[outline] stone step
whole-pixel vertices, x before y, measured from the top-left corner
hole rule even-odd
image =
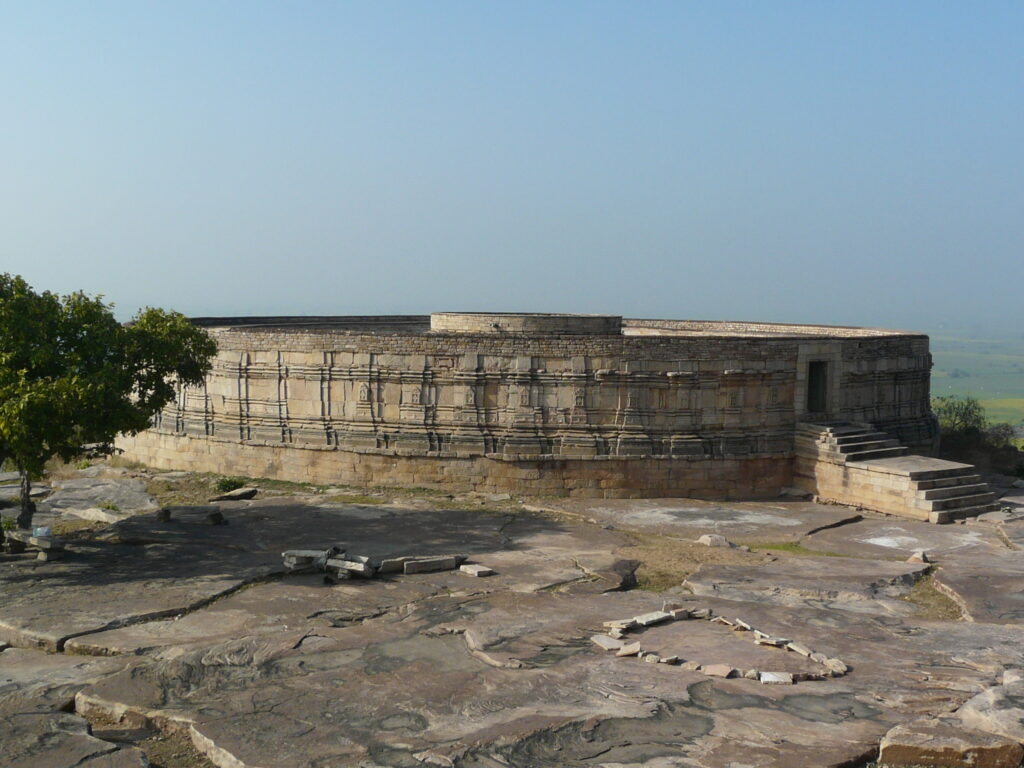
[[[987,492],[937,499],[923,500],[918,500],[917,506],[930,511],[961,508],[981,505],[991,503],[996,499],[995,494]]]
[[[885,440],[868,440],[861,442],[848,443],[836,445],[831,447],[841,453],[846,454],[885,448],[902,447],[898,441],[893,439]]]
[[[907,454],[907,448],[902,446],[895,447],[861,451],[847,454],[842,454],[848,462],[853,462],[868,461],[874,459],[897,457]]]
[[[931,469],[914,470],[909,473],[910,480],[918,481],[918,488],[923,487],[922,483],[935,480],[957,478],[976,472],[976,468],[972,466],[957,468]]]
[[[883,432],[864,432],[856,434],[839,436],[829,439],[829,442],[838,445],[844,445],[861,441],[886,440],[891,440],[890,436]]]
[[[981,482],[969,484],[961,484],[922,490],[918,490],[917,495],[918,499],[928,500],[943,499],[959,496],[983,493],[988,492],[988,487],[987,483]]]
[[[954,470],[955,474],[934,479],[922,480],[916,482],[917,489],[921,491],[939,488],[946,488],[959,486],[976,484],[981,482],[981,477],[970,469],[963,470]]]
[[[949,509],[935,510],[928,513],[928,518],[929,522],[939,524],[951,523],[959,520],[972,518],[988,512],[997,511],[1001,506],[997,503],[990,503],[972,507],[965,507],[954,509]]]

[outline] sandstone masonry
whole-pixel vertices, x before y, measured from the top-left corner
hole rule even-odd
[[[325,483],[407,485],[593,497],[693,496],[721,498],[773,495],[792,483],[797,424],[847,421],[870,424],[915,450],[929,452],[938,434],[929,406],[930,354],[926,335],[877,329],[667,320],[624,320],[618,316],[478,313],[438,313],[432,316],[199,318],[194,321],[211,329],[220,350],[204,388],[184,389],[148,431],[119,441],[128,456],[155,466]]]

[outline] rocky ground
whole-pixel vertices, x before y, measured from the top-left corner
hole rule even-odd
[[[52,526],[68,543],[64,559],[44,562],[27,553],[0,557],[0,764],[12,768],[207,768],[244,768],[628,766],[734,768],[865,765],[879,758],[890,764],[1017,766],[1024,756],[1024,597],[1024,492],[1007,487],[1007,511],[966,525],[937,526],[792,498],[761,502],[515,500],[498,496],[312,487],[262,481],[254,498],[213,502],[218,478],[99,465],[60,469],[38,487],[38,523]],[[334,546],[367,558],[459,554],[496,571],[486,579],[450,571],[325,582],[323,572],[285,573],[280,552]],[[0,506],[9,494],[0,475]]]

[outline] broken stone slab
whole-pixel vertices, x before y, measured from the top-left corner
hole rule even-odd
[[[607,635],[595,635],[591,637],[592,642],[593,642],[605,651],[618,650],[622,648],[624,644],[622,641],[611,637]]]
[[[747,623],[739,619],[734,619],[734,629],[738,631],[752,631],[753,628]]]
[[[783,647],[787,645],[789,641],[785,639],[767,636],[768,637],[755,637],[755,644],[760,645],[774,647]]]
[[[810,654],[809,658],[813,661],[820,664],[824,665],[828,661],[828,657],[822,653],[816,652],[811,654]]]
[[[614,628],[609,630],[608,635],[613,638],[617,639],[621,639],[627,636],[627,631],[615,628]]]
[[[483,565],[477,564],[464,564],[460,566],[460,572],[467,575],[475,577],[486,577],[496,574],[493,569]]]
[[[63,540],[55,537],[37,537],[26,531],[14,530],[6,532],[6,537],[19,542],[27,546],[46,551],[62,551],[65,547]]]
[[[702,671],[705,675],[717,677],[728,678],[735,676],[738,670],[727,664],[713,664],[702,667]]]
[[[829,658],[824,663],[825,668],[834,676],[843,676],[848,672],[848,668],[846,664],[840,660],[835,658]]]
[[[734,546],[727,538],[718,534],[703,534],[696,540],[698,544],[701,544],[709,547],[724,548],[730,548]]]
[[[693,660],[684,662],[680,665],[683,670],[688,671],[701,671],[702,665],[698,662]]]
[[[647,653],[642,656],[642,660],[649,663],[660,663],[661,659],[660,655],[653,653]]]
[[[634,617],[635,624],[642,626],[650,626],[672,620],[671,614],[664,611],[654,611]]]
[[[391,557],[380,559],[377,564],[377,571],[379,574],[392,573],[403,573],[405,563],[411,559],[410,557]]]
[[[637,656],[643,651],[639,642],[635,642],[624,645],[618,649],[615,656],[620,657]]]
[[[467,557],[462,555],[450,555],[448,556],[442,556],[411,559],[406,561],[403,565],[403,572],[407,575],[440,571],[455,570]]]
[[[767,684],[792,685],[794,681],[791,673],[782,672],[762,671],[758,680],[763,684]]]
[[[637,626],[636,619],[629,619],[606,621],[601,625],[607,628],[625,630],[631,629]]]
[[[283,558],[301,559],[306,558],[315,560],[326,556],[333,551],[326,549],[321,550],[309,549],[296,549],[292,550],[287,550],[281,553]],[[343,554],[345,550],[335,550],[332,554]]]
[[[79,509],[71,508],[64,510],[64,514],[88,521],[106,523],[116,523],[130,516],[133,513],[112,510],[95,507]]]
[[[659,663],[673,665],[677,664],[679,661],[678,655],[671,655],[663,657],[659,660]]]
[[[685,608],[677,608],[669,611],[670,615],[673,620],[685,620],[690,618],[691,614],[689,610]]]
[[[906,562],[911,563],[929,563],[932,561],[924,550],[917,550],[907,558]]]
[[[956,712],[956,716],[965,727],[982,730],[1024,743],[1024,683],[1011,683],[1013,684],[995,686],[980,693],[969,700]]]
[[[796,642],[791,642],[786,645],[787,649],[806,657],[810,657],[813,651],[803,644]]]
[[[742,676],[744,679],[755,680],[759,680],[759,671],[755,669],[749,669],[744,671]]]
[[[209,501],[233,501],[253,499],[260,490],[255,487],[244,487],[229,491],[224,493],[210,498]]]
[[[1024,681],[1024,670],[1015,668],[1013,668],[1004,670],[1002,677],[1002,684],[1006,686],[1012,685]]]
[[[734,627],[734,622],[722,616],[718,616],[711,619],[711,623],[716,623],[731,627]]]
[[[995,734],[964,728],[954,723],[938,720],[920,720],[894,727],[881,740],[879,752],[879,762],[886,765],[901,766],[921,765],[934,766],[970,766],[974,768],[1018,768],[1024,758],[1024,747],[1015,741]]]
[[[324,565],[328,568],[332,568],[352,574],[367,578],[371,577],[375,574],[375,570],[371,565],[354,560],[335,558],[329,558]]]

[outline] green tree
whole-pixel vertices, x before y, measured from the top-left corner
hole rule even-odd
[[[985,430],[988,424],[984,408],[976,398],[965,396],[957,396],[952,395],[932,398],[932,408],[943,431],[954,432],[981,431]]]
[[[42,474],[46,462],[55,456],[68,461],[82,453],[84,445],[97,452],[111,452],[118,433],[134,434],[150,425],[153,416],[175,397],[177,385],[200,385],[208,372],[217,347],[211,337],[180,314],[147,307],[128,324],[120,324],[101,298],[78,293],[61,297],[48,291],[37,293],[20,277],[0,274],[0,463],[10,462],[21,474],[21,508],[17,525],[29,529],[34,507],[29,497],[31,479]]]

